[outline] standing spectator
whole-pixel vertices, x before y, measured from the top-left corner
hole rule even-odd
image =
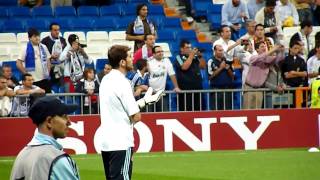
[[[4,76],[7,80],[7,86],[12,89],[19,84],[18,80],[12,75],[12,69],[10,65],[3,65],[2,68],[2,72],[3,78]]]
[[[253,56],[255,52],[254,49],[253,45],[252,44],[249,40],[247,44],[244,44],[243,50],[239,52],[238,53],[239,58],[241,63],[242,71],[242,88],[244,87],[246,78],[248,73],[250,64],[250,60],[251,56]]]
[[[310,6],[313,2],[313,0],[292,0],[292,2],[295,6],[298,12],[299,16],[299,21],[302,22],[306,20],[313,22],[312,21],[312,15],[311,6]]]
[[[83,76],[83,72],[85,67],[85,63],[90,64],[92,63],[92,61],[88,56],[86,52],[84,51],[83,46],[79,41],[79,37],[75,34],[71,34],[68,38],[68,46],[65,48],[60,56],[60,61],[64,62],[64,78],[65,92],[75,92],[75,90],[74,86]]]
[[[232,39],[235,40],[239,38],[239,33],[241,26],[245,21],[245,20],[249,18],[248,10],[247,7],[246,3],[241,0],[229,0],[223,5],[221,15],[222,13],[222,25],[226,25],[230,27],[231,27],[232,31],[233,34]]]
[[[315,46],[316,54],[309,58],[307,62],[307,68],[309,81],[309,85],[313,84],[312,83],[312,81],[314,81],[319,74],[318,75],[318,71],[320,67],[320,44],[317,44],[316,48]]]
[[[50,0],[50,4],[52,9],[54,9],[59,6],[72,6],[72,0]]]
[[[247,6],[249,15],[250,20],[251,19],[255,19],[255,16],[257,12],[265,6],[265,1],[263,0],[248,0]]]
[[[31,74],[30,74],[27,73],[22,76],[22,85],[16,86],[14,89],[15,94],[18,95],[30,95],[45,94],[45,90],[44,90],[39,87],[35,85],[33,85],[33,82],[34,80]],[[29,97],[15,97],[14,101],[13,106],[12,114],[15,116],[27,116],[28,111],[31,103]]]
[[[99,84],[100,85],[102,81],[102,78],[111,71],[112,68],[110,64],[109,63],[108,61],[104,66],[104,68],[101,72],[96,75],[96,79]]]
[[[99,92],[99,85],[96,79],[95,78],[94,70],[91,68],[86,68],[83,73],[83,79],[80,80],[76,87],[76,92],[81,93],[83,93],[87,96],[84,96],[84,106],[83,113],[86,114],[94,114],[98,113],[97,101],[98,103],[97,97],[95,94]]]
[[[308,55],[312,49],[313,47],[314,49],[314,44],[312,43],[311,36],[310,36],[313,30],[313,26],[311,21],[306,21],[308,20],[301,22],[300,26],[301,26],[300,32],[297,32],[297,33],[293,35],[293,37],[298,35],[299,36],[301,41],[302,41],[303,55],[303,57],[306,61]]]
[[[242,39],[246,39],[250,41],[252,45],[254,40],[255,34],[255,30],[256,22],[254,21],[255,20],[249,19],[247,20],[246,21],[246,27],[247,33],[240,38]]]
[[[202,79],[200,69],[206,69],[206,63],[202,56],[201,52],[196,48],[192,49],[190,41],[185,40],[180,41],[180,54],[176,56],[176,59],[175,63],[177,80],[179,87],[183,90],[199,90],[203,89],[202,84]],[[188,93],[179,94],[179,111],[199,111],[201,106],[200,93],[194,93],[192,94]]]
[[[41,6],[43,4],[43,0],[18,0],[18,5],[22,6],[26,6],[30,8],[37,7]]]
[[[148,13],[148,9],[147,4],[138,4],[136,9],[137,17],[135,21],[129,24],[129,25],[126,31],[126,40],[135,41],[134,52],[135,52],[144,45],[144,41],[145,35],[150,34],[152,34],[156,36],[156,29],[154,25],[147,17]]]
[[[314,17],[314,21],[315,21],[317,25],[320,25],[320,0],[315,0],[315,5],[313,13]]]
[[[22,48],[21,54],[20,55],[16,63],[17,67],[20,71],[23,74],[30,73],[34,79],[34,85],[38,86],[43,89],[44,89],[46,93],[51,93],[51,87],[49,79],[50,77],[49,75],[51,64],[50,62],[51,56],[46,46],[45,45],[40,43],[40,38],[39,33],[36,29],[32,28],[31,27],[28,31],[29,42],[28,42],[26,47]]]
[[[211,89],[233,89],[233,83],[234,77],[233,70],[231,64],[227,62],[224,56],[224,51],[223,47],[219,44],[218,44],[214,46],[214,54],[213,58],[208,61],[208,71]],[[232,109],[232,92],[216,92],[212,94],[211,95],[212,109],[217,110],[221,110]]]
[[[138,59],[147,59],[152,56],[152,49],[155,44],[155,36],[151,34],[146,34],[144,38],[145,44],[134,53],[133,62],[135,64],[136,64]]]
[[[63,104],[59,99],[52,97],[43,97],[39,99],[32,105],[28,114],[32,121],[37,127],[38,132],[34,134],[32,139],[19,153],[14,163],[12,170],[10,180],[25,179],[32,180],[43,179],[49,179],[47,180],[59,179],[78,180],[80,179],[78,170],[76,165],[72,158],[62,150],[64,148],[57,141],[58,138],[66,138],[71,122],[67,115],[68,114],[74,112],[78,106],[74,104],[72,105]]]
[[[50,26],[50,35],[42,39],[41,43],[45,45],[48,49],[51,55],[51,63],[50,78],[52,89],[56,92],[62,92],[59,90],[63,83],[64,64],[58,60],[63,50],[67,45],[66,40],[58,34],[60,34],[60,28],[59,24],[55,23],[51,23]]]
[[[280,18],[281,23],[282,21],[283,27],[287,27],[298,26],[300,21],[299,20],[299,16],[296,7],[288,0],[279,0],[278,2],[277,0],[276,11],[279,13],[280,17]]]
[[[256,109],[262,107],[263,97],[263,91],[253,91],[256,89],[263,88],[268,76],[270,69],[274,64],[278,62],[284,58],[284,47],[279,45],[275,45],[269,52],[267,49],[267,45],[261,41],[255,44],[255,48],[258,54],[251,57],[250,62],[249,70],[247,75],[245,84],[244,89],[249,91],[244,92],[243,109]],[[272,55],[276,52],[278,52],[277,56]]]
[[[289,54],[285,59],[281,67],[282,75],[286,84],[290,87],[297,87],[306,86],[307,70],[307,66],[304,60],[304,59],[299,56],[298,55],[301,48],[301,44],[297,41],[293,41],[290,43],[290,47]]]
[[[149,82],[149,86],[153,88],[156,92],[163,90],[165,90],[167,78],[168,74],[174,86],[174,90],[175,92],[179,92],[181,91],[178,85],[173,66],[168,58],[164,58],[163,55],[163,51],[161,47],[159,46],[154,46],[152,50],[153,54],[153,56],[148,62],[148,70],[150,75]],[[168,111],[168,104],[169,106],[168,96],[164,96],[159,102],[155,104],[156,106],[156,111]]]
[[[317,45],[320,44],[320,31],[316,33],[315,36],[315,42],[314,40],[315,44],[315,47],[319,46]],[[314,48],[309,52],[308,57],[308,59],[314,55],[316,54],[316,48]]]
[[[266,44],[268,52],[270,50],[271,50],[274,45],[274,42],[272,38],[268,37],[265,36],[265,30],[263,25],[261,24],[257,24],[255,28],[255,35],[253,43],[254,46],[252,47],[255,47],[254,43],[255,44],[262,41],[263,42]]]
[[[140,96],[142,92],[146,92],[148,90],[149,84],[149,77],[147,64],[147,60],[145,59],[138,59],[137,63],[136,64],[136,72],[131,73],[127,73],[127,77],[130,81],[131,87],[133,91],[134,97],[140,99]]]
[[[7,116],[10,114],[12,107],[12,103],[11,96],[12,98],[15,94],[14,91],[10,88],[8,86],[6,77],[0,75],[0,117]]]
[[[267,0],[265,6],[265,7],[258,11],[255,17],[255,21],[259,24],[262,24],[265,28],[265,32],[267,37],[271,37],[274,41],[277,41],[281,39],[283,35],[282,28],[282,24],[280,16],[278,12],[276,10],[275,12],[276,2],[275,0]]]
[[[320,67],[318,70],[318,74],[317,78],[315,78],[311,84],[311,108],[320,108]]]

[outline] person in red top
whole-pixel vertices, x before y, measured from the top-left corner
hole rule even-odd
[[[147,59],[152,56],[152,48],[154,47],[155,43],[155,36],[152,34],[148,34],[144,36],[144,38],[145,44],[134,53],[133,62],[133,64],[136,64],[137,60],[142,59]]]

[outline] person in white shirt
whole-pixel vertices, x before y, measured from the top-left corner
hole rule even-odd
[[[83,49],[84,45],[80,44],[79,39],[79,37],[75,34],[70,34],[68,38],[68,43],[69,43],[65,49],[63,51],[60,56],[60,61],[65,63],[64,64],[64,74],[65,92],[75,92],[75,86],[78,81],[83,78],[83,72],[85,67],[85,63],[90,64],[92,63],[92,59],[89,58],[87,54]]]
[[[306,20],[306,21],[301,22],[300,26],[301,28],[301,30],[293,35],[292,38],[295,36],[299,36],[302,43],[301,46],[302,44],[303,50],[302,48],[303,57],[306,61],[307,59],[307,57],[311,50],[313,49],[314,45],[312,41],[311,32],[312,34],[313,29],[313,25],[311,21]]]
[[[125,76],[127,72],[133,69],[133,63],[129,51],[131,49],[126,46],[114,45],[109,49],[108,56],[109,62],[113,69],[108,74],[103,77],[99,90],[100,93],[101,125],[97,130],[95,137],[95,144],[100,148],[96,151],[101,151],[105,171],[106,179],[124,179],[128,180],[131,179],[132,167],[132,157],[134,144],[133,129],[134,124],[141,120],[140,110],[148,104],[157,102],[164,91],[159,90],[156,94],[152,95],[153,89],[149,88],[144,97],[136,101],[133,94],[129,80]]]
[[[319,70],[318,72],[320,65],[320,44],[317,44],[316,48],[315,46],[316,54],[309,58],[307,62],[307,67],[309,81],[308,79],[308,82],[310,86],[312,82],[316,79],[319,74],[318,75]]]
[[[8,116],[10,114],[12,107],[12,101],[11,96],[12,98],[15,94],[12,89],[8,87],[7,78],[2,75],[0,75],[0,117],[4,116]]]
[[[34,81],[34,85],[38,86],[43,89],[45,89],[46,93],[51,93],[50,77],[49,74],[51,65],[50,60],[51,60],[51,56],[46,46],[45,45],[40,43],[40,36],[39,32],[35,29],[31,27],[28,31],[28,35],[29,41],[26,46],[27,47],[22,48],[21,54],[19,56],[17,61],[16,62],[17,67],[22,74],[30,73],[33,77],[35,82]]]
[[[296,7],[288,0],[279,0],[278,2],[277,0],[276,11],[279,13],[280,17],[279,15],[280,20],[285,27],[289,27],[295,26],[299,25],[299,16]],[[291,24],[287,22],[291,19],[293,20],[293,24],[290,26],[289,25]]]
[[[153,56],[148,62],[148,68],[150,78],[149,79],[149,86],[153,88],[155,91],[164,90],[165,90],[167,78],[168,74],[170,78],[174,86],[174,87],[173,91],[178,92],[182,91],[181,90],[178,85],[173,66],[169,59],[164,57],[162,48],[159,46],[154,46],[152,50],[153,54]],[[156,111],[168,111],[168,104],[169,106],[168,96],[165,96],[162,100],[157,103],[153,109],[156,109]]]

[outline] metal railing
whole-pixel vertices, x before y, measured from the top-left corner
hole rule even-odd
[[[179,93],[172,91],[166,91],[166,95],[161,98],[160,101],[155,104],[147,106],[142,112],[160,112],[183,111],[200,111],[223,110],[261,109],[293,108],[305,108],[309,107],[309,88],[288,88],[282,93],[278,93],[265,88],[259,88],[257,89],[223,89],[201,90],[182,91]],[[99,94],[97,94],[96,103],[92,102],[90,97],[81,93],[61,93],[57,94],[46,94],[46,96],[54,96],[69,104],[78,104],[79,108],[74,114],[99,114],[100,110],[99,105]],[[19,95],[13,98],[13,107],[11,116],[26,116],[29,107],[33,100],[37,98],[37,96],[33,96]]]

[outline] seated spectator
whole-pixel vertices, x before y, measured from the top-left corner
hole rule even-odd
[[[308,82],[310,86],[314,80],[319,76],[318,71],[320,67],[320,44],[317,44],[316,48],[315,46],[316,54],[309,58],[307,62],[307,68],[309,81]]]
[[[99,92],[99,85],[96,79],[95,78],[94,70],[91,68],[86,68],[83,73],[83,79],[82,79],[77,83],[76,88],[76,92],[81,93],[83,93],[87,96],[84,96],[84,104],[83,113],[86,114],[94,114],[98,113],[97,105],[97,96],[94,94]],[[90,107],[91,104],[91,108]]]
[[[41,6],[43,4],[43,0],[18,0],[18,5],[22,6],[26,6],[30,8],[37,7]]]
[[[295,6],[298,12],[299,17],[299,21],[302,22],[306,20],[311,21],[312,23],[313,19],[312,17],[311,4],[314,2],[311,0],[292,0],[292,2]]]
[[[311,84],[311,108],[320,108],[320,67],[318,70],[318,74],[317,78],[314,79]]]
[[[133,62],[133,64],[136,64],[137,62],[137,60],[142,59],[147,59],[152,56],[152,49],[155,44],[155,39],[154,35],[150,34],[146,34],[144,38],[145,44],[134,53]]]
[[[250,20],[251,19],[255,19],[255,16],[259,10],[263,8],[265,5],[265,1],[263,0],[248,0],[247,2],[247,6]]]
[[[68,46],[65,48],[60,56],[60,61],[65,63],[64,64],[64,78],[65,92],[75,92],[75,85],[79,80],[83,78],[83,74],[85,66],[85,63],[90,64],[92,63],[92,61],[84,50],[83,47],[85,45],[80,44],[79,39],[79,37],[75,34],[70,34],[68,38]]]
[[[223,47],[219,44],[218,44],[214,46],[214,54],[213,58],[208,61],[208,71],[210,83],[210,87],[213,89],[233,89],[233,84],[234,76],[232,67],[230,63],[231,62],[226,61],[226,59],[224,56],[224,52]],[[211,94],[211,109],[216,110],[221,110],[232,109],[232,93],[230,92],[215,92]]]
[[[108,61],[104,66],[104,69],[96,75],[96,79],[99,85],[101,84],[102,80],[102,78],[112,70],[112,68],[110,64],[109,63]]]
[[[191,43],[186,40],[181,40],[180,45],[180,53],[176,57],[175,65],[177,80],[179,87],[183,90],[199,90],[203,89],[202,84],[202,78],[201,74],[200,69],[206,69],[206,60],[202,57],[202,53],[196,48],[192,48]],[[179,103],[179,109],[177,110],[184,111],[199,111],[201,106],[200,93],[182,93],[178,95]]]
[[[34,85],[38,86],[46,91],[46,93],[51,93],[50,77],[49,75],[51,64],[51,56],[46,46],[45,45],[40,43],[40,34],[37,29],[31,28],[28,31],[28,35],[29,41],[26,46],[22,48],[21,54],[19,56],[17,62],[16,60],[17,67],[20,71],[23,74],[30,73],[34,79]]]
[[[12,107],[12,103],[11,96],[12,98],[15,94],[14,91],[10,88],[8,86],[6,77],[0,75],[0,117],[7,116],[10,114]]]
[[[149,82],[149,86],[153,88],[155,92],[157,92],[161,90],[165,90],[167,78],[168,74],[174,86],[174,90],[175,92],[179,92],[181,91],[178,85],[173,66],[170,60],[169,59],[164,57],[162,48],[159,46],[154,46],[152,50],[153,54],[153,56],[148,62],[148,70],[150,75]],[[169,109],[169,101],[168,96],[165,96],[159,101],[155,104],[155,107],[156,111],[168,111]]]
[[[39,95],[43,95],[45,94],[45,90],[35,85],[33,85],[34,80],[31,74],[30,74],[27,73],[22,76],[22,85],[19,85],[14,88],[14,91],[16,95],[35,95],[35,96]],[[14,116],[27,116],[29,108],[31,104],[31,100],[30,97],[16,97],[14,98],[12,114]]]
[[[41,43],[45,45],[48,49],[51,55],[51,62],[50,77],[50,81],[52,88],[56,93],[61,92],[60,88],[64,85],[63,84],[64,64],[63,63],[59,61],[60,56],[63,50],[67,45],[66,40],[58,34],[60,34],[60,28],[59,24],[55,23],[51,23],[50,26],[50,35],[42,39]]]
[[[10,65],[3,65],[2,68],[2,76],[7,79],[7,86],[12,89],[19,84],[18,80],[12,75],[12,69]]]
[[[255,28],[255,35],[254,40],[253,42],[253,47],[255,47],[254,44],[258,43],[258,42],[262,41],[266,44],[267,48],[268,51],[272,49],[274,45],[274,42],[272,38],[268,37],[265,36],[265,30],[263,25],[261,24],[257,24]]]
[[[239,32],[241,28],[241,26],[245,21],[245,20],[249,18],[249,15],[246,3],[242,0],[227,0],[227,2],[223,5],[221,14],[222,16],[222,20],[221,24],[224,25],[231,27],[232,31],[232,39],[235,40],[239,38]]]
[[[297,26],[300,24],[299,17],[296,7],[288,0],[279,0],[278,2],[277,0],[276,10],[279,14],[280,20],[282,23],[283,27],[288,27]]]
[[[133,41],[135,41],[134,52],[135,52],[144,45],[144,41],[145,35],[150,34],[152,34],[156,36],[156,28],[154,24],[147,18],[148,13],[148,9],[147,4],[139,4],[136,9],[137,17],[135,21],[129,24],[129,25],[126,31],[126,40]]]
[[[243,95],[244,100],[243,101],[243,109],[258,109],[262,107],[263,97],[263,91],[256,91],[253,89],[263,88],[268,76],[271,67],[276,63],[277,63],[284,58],[284,46],[280,45],[275,45],[269,52],[265,43],[261,41],[255,44],[255,48],[257,52],[257,55],[253,55],[250,59],[250,64],[248,73],[246,79],[245,83],[244,90],[246,90]],[[278,52],[277,57],[273,54]]]
[[[311,39],[311,34],[313,30],[313,26],[311,21],[303,21],[302,23],[301,21],[300,28],[301,26],[300,32],[295,33],[292,38],[293,38],[294,40],[295,36],[299,36],[300,41],[302,42],[303,54],[303,59],[307,60],[307,57],[310,52],[314,46]]]
[[[267,37],[271,37],[274,41],[278,42],[281,38],[282,39],[283,34],[282,29],[282,24],[280,16],[277,10],[275,12],[276,2],[275,0],[267,0],[265,6],[265,7],[258,11],[255,17],[255,21],[259,24],[262,24],[265,28],[265,32]]]
[[[147,60],[145,59],[138,59],[137,63],[136,64],[136,72],[132,72],[132,70],[130,74],[129,71],[126,76],[130,81],[131,87],[133,91],[134,97],[136,97],[136,99],[140,99],[140,96],[142,92],[146,92],[148,90],[149,84],[149,76],[147,64]]]

